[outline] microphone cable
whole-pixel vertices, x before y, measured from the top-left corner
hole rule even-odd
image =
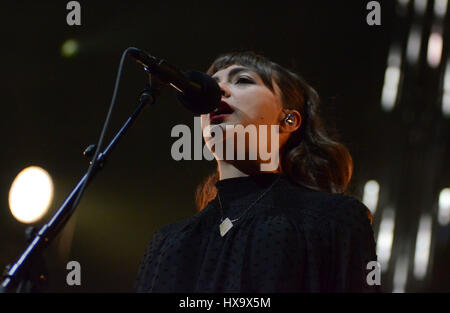
[[[112,113],[114,109],[116,101],[124,64],[127,55],[132,48],[130,47],[125,50],[122,55],[119,66],[118,72],[116,78],[113,94],[108,113],[105,121],[103,127],[101,134],[99,138],[95,152],[87,172],[86,177],[78,193],[76,198],[73,203],[68,219],[78,204],[83,194],[86,187],[87,183],[91,178],[93,169],[97,162],[97,159],[103,144],[104,138],[110,122]]]

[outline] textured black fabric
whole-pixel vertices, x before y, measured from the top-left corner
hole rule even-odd
[[[340,194],[323,193],[295,185],[284,175],[267,173],[255,176],[225,179],[216,183],[226,216],[235,219],[279,177],[272,189],[237,221],[232,229],[222,238],[219,232],[219,223],[221,216],[217,197],[200,212],[187,219],[163,227],[154,234],[143,258],[135,285],[135,292],[348,292],[370,292],[379,291],[379,287],[367,285],[366,281],[368,261],[376,261],[375,242],[366,207],[356,199]]]

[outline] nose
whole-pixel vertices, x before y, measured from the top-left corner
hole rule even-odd
[[[227,84],[223,83],[220,83],[219,86],[221,90],[221,95],[224,97],[228,97],[230,96],[230,92]]]

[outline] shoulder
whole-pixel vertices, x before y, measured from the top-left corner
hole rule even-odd
[[[165,225],[161,227],[155,232],[155,236],[163,237],[164,238],[169,236],[172,234],[177,233],[184,229],[185,227],[189,225],[192,220],[192,216],[188,218],[184,219],[168,224]]]
[[[195,214],[180,220],[164,225],[156,230],[154,236],[162,238],[166,238],[188,231],[193,227],[199,223],[207,225],[212,213],[211,211],[212,205],[209,205],[201,211],[196,213]]]
[[[326,224],[337,224],[343,226],[366,227],[371,225],[371,217],[369,209],[359,200],[352,196],[344,194],[334,194],[315,190],[295,184],[287,179],[283,179],[274,194],[274,198],[273,205],[275,209],[274,211],[278,212],[292,222],[302,221],[315,226]]]
[[[294,184],[284,180],[273,195],[274,200],[263,207],[264,214],[255,217],[252,227],[252,235],[264,245],[269,240],[259,240],[262,238],[271,240],[274,236],[281,247],[286,243],[302,252],[302,247],[314,254],[316,250],[318,254],[323,254],[323,251],[333,251],[341,253],[346,249],[355,249],[361,254],[370,255],[366,259],[375,260],[375,243],[370,218],[370,212],[366,206],[356,198],[345,194],[333,194],[314,190]]]

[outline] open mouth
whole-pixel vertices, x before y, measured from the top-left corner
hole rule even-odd
[[[210,113],[209,118],[210,116],[210,122],[213,123],[217,123],[222,121],[227,117],[233,113],[234,111],[225,101],[221,101],[218,107],[214,111]]]

